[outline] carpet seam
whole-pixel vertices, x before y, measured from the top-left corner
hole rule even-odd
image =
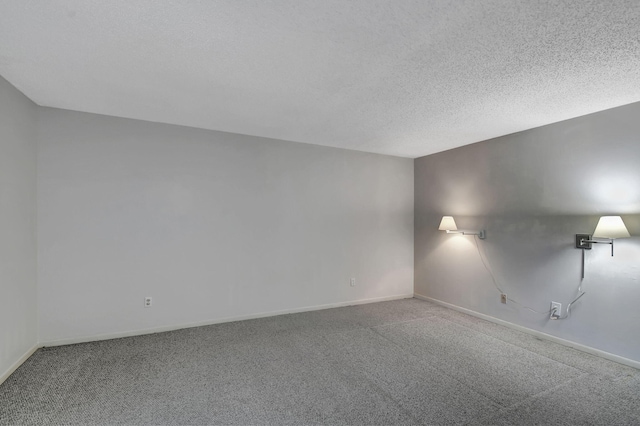
[[[440,317],[443,319],[453,324],[458,325],[464,327],[469,330],[480,333],[486,336],[500,341],[514,347],[522,349],[557,363],[576,370],[583,373],[589,373],[589,372],[575,366],[567,364],[566,363],[549,357],[541,353],[535,352],[513,343],[503,339],[499,337],[494,336],[485,332],[481,330],[477,330],[464,324],[460,324],[445,317]],[[570,348],[565,348],[572,351],[576,349]],[[460,314],[466,315],[468,314],[461,313]],[[586,355],[594,356],[590,354],[586,354]]]

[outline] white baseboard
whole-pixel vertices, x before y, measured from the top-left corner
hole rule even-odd
[[[26,352],[13,364],[5,372],[0,375],[0,385],[18,368],[41,346],[35,345]]]
[[[262,318],[286,314],[305,312],[341,307],[372,303],[410,298],[414,297],[413,293],[403,294],[373,298],[319,305],[253,314],[221,318],[199,322],[165,326],[121,332],[51,340],[47,341],[41,341],[39,347],[47,347],[73,344],[127,337],[171,331],[188,328],[204,326],[237,321]]]
[[[530,334],[536,337],[554,342],[566,346],[625,365],[640,369],[640,362],[613,354],[594,348],[571,341],[518,325],[474,311],[416,293],[413,294],[415,298],[435,303],[442,306],[504,326],[519,331]]]

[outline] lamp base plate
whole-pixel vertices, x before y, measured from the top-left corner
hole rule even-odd
[[[588,249],[588,250],[592,248],[592,243],[588,242],[584,242],[591,239],[591,235],[587,234],[576,234],[575,239],[575,247],[581,249]]]

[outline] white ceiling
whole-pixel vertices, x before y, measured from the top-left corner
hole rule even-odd
[[[39,105],[401,156],[416,157],[633,102],[640,101],[640,0],[573,0],[201,0],[0,0],[0,74]]]

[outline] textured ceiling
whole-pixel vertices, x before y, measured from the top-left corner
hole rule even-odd
[[[40,105],[394,155],[416,157],[633,102],[640,101],[640,1],[542,0],[386,0],[163,0],[0,0],[0,74]]]

